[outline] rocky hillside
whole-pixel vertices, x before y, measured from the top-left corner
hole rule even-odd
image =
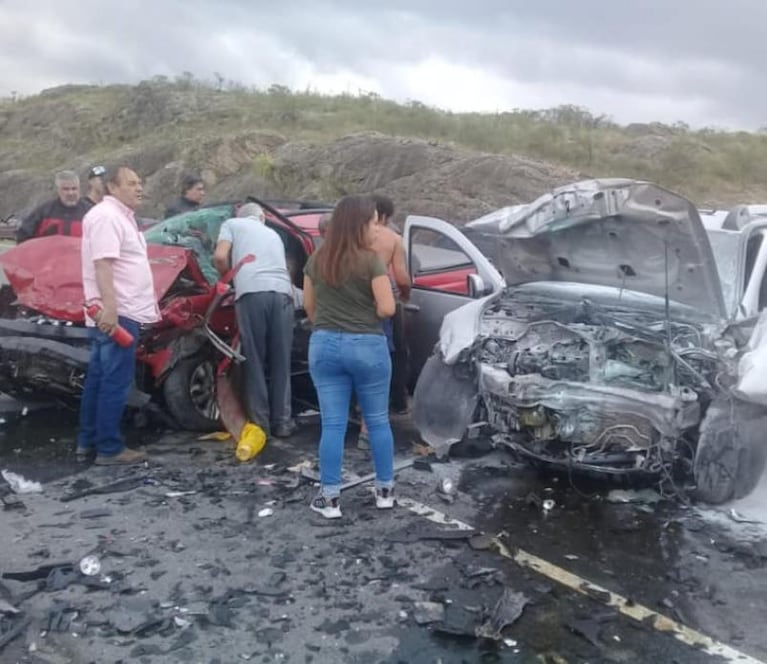
[[[190,81],[155,80],[134,86],[59,87],[30,98],[0,103],[0,218],[22,213],[52,195],[52,175],[56,170],[72,167],[84,175],[91,164],[126,162],[145,178],[144,216],[160,216],[166,202],[176,196],[179,177],[186,170],[199,170],[207,183],[210,201],[253,194],[268,198],[293,197],[331,202],[347,192],[381,191],[394,197],[401,212],[442,216],[460,223],[502,205],[528,201],[555,185],[585,176],[645,176],[677,189],[710,206],[767,199],[762,162],[757,158],[764,142],[762,136],[691,132],[687,128],[640,124],[622,128],[572,107],[539,113],[521,112],[492,115],[445,113],[416,104],[400,105],[374,97],[326,97],[273,88],[268,91],[220,90]],[[727,167],[731,158],[738,168]]]

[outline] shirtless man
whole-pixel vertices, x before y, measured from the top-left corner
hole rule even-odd
[[[382,195],[373,195],[378,215],[379,231],[372,248],[379,256],[385,265],[396,288],[400,301],[408,301],[411,284],[406,264],[404,247],[401,236],[390,228],[389,223],[394,213],[394,205],[391,199]]]
[[[394,213],[394,205],[391,199],[384,195],[372,195],[376,205],[379,228],[376,239],[372,247],[387,268],[394,287],[397,303],[395,315],[383,323],[392,357],[392,376],[390,390],[390,405],[395,414],[403,415],[409,413],[407,384],[409,359],[407,345],[404,338],[404,314],[401,303],[409,299],[411,283],[406,264],[404,247],[401,236],[388,225]],[[357,447],[365,450],[369,447],[366,426],[362,423]]]

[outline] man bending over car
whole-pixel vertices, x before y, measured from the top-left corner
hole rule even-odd
[[[250,417],[268,436],[289,437],[296,428],[291,416],[290,361],[295,317],[293,287],[287,265],[284,245],[278,233],[266,226],[263,209],[257,203],[246,203],[237,210],[237,216],[222,223],[214,256],[214,265],[222,275],[248,254],[255,255],[255,261],[243,265],[235,277],[235,309],[245,362],[247,400]],[[267,385],[266,370],[269,366],[269,380]]]

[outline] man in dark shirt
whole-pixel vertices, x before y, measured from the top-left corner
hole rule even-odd
[[[88,179],[89,191],[83,199],[92,206],[101,202],[105,194],[105,188],[104,177],[106,170],[104,166],[93,166],[88,173]]]
[[[18,243],[37,237],[52,235],[69,235],[78,237],[82,235],[82,218],[92,205],[80,197],[80,184],[78,175],[72,171],[61,171],[55,175],[55,184],[58,197],[41,205],[31,212],[22,222],[17,230],[16,237]]]
[[[181,188],[181,196],[173,203],[166,208],[165,217],[166,219],[170,217],[198,209],[205,195],[205,189],[203,179],[196,175],[187,175],[182,179]]]

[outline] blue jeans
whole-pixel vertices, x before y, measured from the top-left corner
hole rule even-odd
[[[126,348],[119,346],[107,335],[95,328],[91,328],[91,354],[80,404],[79,429],[77,444],[81,449],[95,449],[99,456],[114,456],[124,450],[125,444],[120,433],[120,424],[129,392],[132,386],[135,373],[135,353],[139,330],[139,323],[119,316],[119,323],[135,337],[133,344]]]
[[[312,333],[309,346],[309,370],[318,394],[322,426],[319,452],[322,495],[329,498],[337,497],[340,493],[344,445],[352,388],[355,393],[369,431],[370,444],[378,488],[391,488],[393,484],[393,440],[388,411],[391,361],[385,336],[373,334],[355,334],[337,331],[317,330]]]

